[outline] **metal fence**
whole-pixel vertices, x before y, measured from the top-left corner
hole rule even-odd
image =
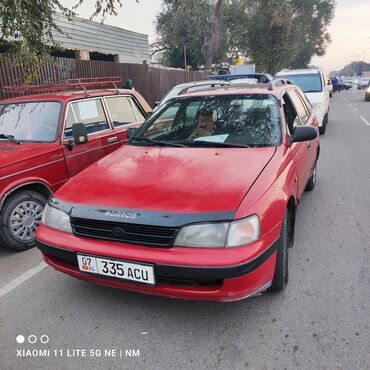
[[[193,81],[202,80],[209,73],[204,71],[195,71],[176,69],[171,69],[152,67],[146,64],[134,64],[120,63],[105,61],[95,61],[77,60],[69,58],[53,58],[52,62],[43,64],[30,66],[18,61],[17,62],[10,58],[2,57],[0,60],[0,99],[6,99],[14,96],[13,93],[3,91],[3,87],[9,85],[17,85],[25,83],[40,84],[55,82],[68,78],[122,76],[124,82],[128,78],[134,80],[133,85],[137,91],[141,93],[152,107],[155,101],[160,100],[167,91],[172,87],[186,81]]]

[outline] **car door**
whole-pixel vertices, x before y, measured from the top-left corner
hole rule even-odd
[[[116,95],[114,96],[110,96],[104,97],[105,104],[114,130],[121,144],[127,140],[126,132],[128,128],[133,127],[140,127],[145,120],[146,116],[135,99],[129,95]]]
[[[63,137],[63,148],[69,173],[71,177],[75,175],[91,164],[112,152],[120,146],[118,134],[113,130],[110,124],[101,98],[91,98],[70,102],[67,107],[66,116],[64,124]],[[84,123],[88,134],[88,142],[80,145],[75,145],[73,141],[72,126],[75,123]]]
[[[307,142],[296,142],[291,145],[291,150],[293,154],[295,165],[297,172],[298,184],[298,197],[302,194],[305,188],[308,177],[309,169],[309,160],[308,155],[310,150],[308,146]],[[304,112],[300,112],[300,108],[304,110],[301,100],[293,88],[287,92],[283,97],[283,105],[285,116],[287,122],[288,128],[290,135],[293,135],[294,129],[301,124],[300,114]]]

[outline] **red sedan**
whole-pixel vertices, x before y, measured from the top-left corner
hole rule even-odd
[[[230,301],[239,300],[269,289],[276,291],[282,290],[288,282],[288,250],[293,244],[296,211],[299,200],[305,190],[311,190],[315,187],[317,162],[320,152],[317,121],[310,104],[299,88],[281,81],[244,88],[226,88],[184,95],[166,103],[137,130],[131,130],[128,144],[86,169],[57,191],[44,211],[43,224],[36,233],[37,244],[48,264],[58,270],[78,278],[105,285],[145,293],[179,298]]]

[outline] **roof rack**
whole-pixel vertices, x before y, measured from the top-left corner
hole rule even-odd
[[[4,92],[10,92],[18,94],[31,93],[45,93],[52,92],[69,91],[78,89],[82,89],[89,96],[87,88],[91,88],[113,86],[118,94],[118,89],[117,84],[122,82],[122,76],[114,76],[112,77],[104,77],[82,78],[67,79],[59,81],[54,83],[35,85],[22,85],[4,86],[3,89]]]
[[[268,86],[268,90],[272,91],[273,90],[274,90],[277,85],[292,85],[292,82],[287,79],[284,79],[280,78],[282,79],[277,79],[269,82]]]

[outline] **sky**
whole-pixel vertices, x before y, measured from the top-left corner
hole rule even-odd
[[[366,62],[370,62],[370,0],[337,0],[337,4],[335,17],[328,30],[332,38],[332,42],[328,48],[325,56],[321,57],[314,57],[311,63],[320,66],[328,71],[339,70],[352,61],[357,60],[363,60],[364,56],[364,49],[368,48],[365,57]],[[106,18],[105,23],[111,25],[142,33],[148,34],[150,43],[154,41],[156,37],[155,27],[154,22],[157,14],[161,8],[162,0],[140,0],[138,4],[135,0],[122,0],[123,6],[118,12],[118,16],[110,16]],[[83,18],[89,18],[94,10],[94,0],[85,0],[84,4],[76,12]],[[63,5],[71,7],[77,3],[77,0],[62,0]]]

